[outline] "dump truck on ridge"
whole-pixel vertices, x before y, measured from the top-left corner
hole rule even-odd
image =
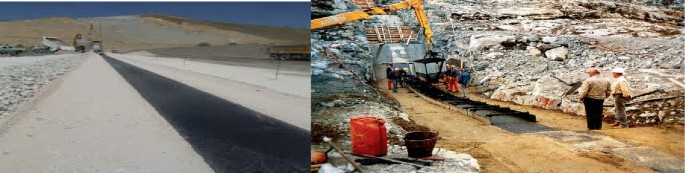
[[[311,58],[310,46],[308,45],[290,45],[288,46],[272,46],[268,48],[268,53],[270,54],[270,58],[272,59],[281,60],[296,60],[309,61]]]

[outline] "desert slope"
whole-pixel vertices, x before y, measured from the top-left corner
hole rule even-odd
[[[0,22],[0,44],[12,44],[35,45],[40,43],[42,36],[53,36],[68,42],[78,33],[87,34],[91,23],[102,25],[102,36],[105,46],[110,48],[115,47],[123,51],[144,50],[158,48],[181,47],[195,46],[201,43],[208,43],[212,45],[245,44],[301,44],[309,42],[309,31],[305,29],[297,29],[278,27],[250,25],[202,21],[158,14],[152,15],[142,15],[99,17],[79,19],[75,19],[63,17],[5,22]]]

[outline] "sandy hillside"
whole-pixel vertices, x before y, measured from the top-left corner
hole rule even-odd
[[[7,22],[0,22],[0,44],[8,44],[15,45],[13,44],[34,45],[39,44],[43,36],[50,36],[62,39],[66,41],[72,39],[76,33],[86,33],[88,30],[88,24],[78,20],[62,17],[57,18],[48,18],[32,20],[27,20]]]
[[[304,29],[297,29],[226,23],[200,21],[164,15],[134,15],[130,16],[122,16],[87,18],[83,19],[59,18],[52,18],[5,22],[0,22],[0,44],[12,44],[35,45],[40,43],[42,36],[50,36],[59,38],[70,43],[76,33],[82,33],[85,37],[91,23],[99,23],[102,28],[102,37],[104,41],[105,48],[115,47],[123,51],[139,50],[159,48],[195,46],[200,43],[208,43],[212,45],[245,44],[299,44],[309,41],[309,31]]]

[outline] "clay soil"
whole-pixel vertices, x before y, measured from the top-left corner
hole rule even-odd
[[[482,172],[655,172],[648,167],[623,158],[597,152],[578,152],[567,146],[543,137],[530,134],[516,134],[505,131],[493,126],[487,125],[479,121],[430,103],[404,88],[400,88],[398,93],[393,93],[386,88],[380,90],[387,93],[399,102],[404,110],[414,122],[438,132],[440,136],[436,147],[445,148],[451,150],[470,154],[477,159],[481,167]],[[546,123],[556,117],[565,121],[574,122],[558,128],[565,128],[582,130],[584,120],[566,115],[560,116],[555,114],[540,118],[545,125],[556,127],[554,123]]]

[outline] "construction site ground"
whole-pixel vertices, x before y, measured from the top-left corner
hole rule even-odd
[[[683,126],[671,127],[640,127],[625,129],[613,129],[605,122],[602,130],[594,131],[587,131],[585,117],[569,115],[559,112],[482,98],[474,93],[469,93],[470,98],[496,105],[508,107],[521,111],[527,111],[537,116],[537,123],[557,129],[552,131],[516,134],[482,122],[467,116],[431,103],[406,88],[400,88],[396,94],[384,87],[381,81],[377,86],[379,90],[387,94],[400,103],[404,112],[419,126],[425,126],[439,133],[439,138],[436,147],[470,154],[477,159],[483,172],[656,172],[683,171]]]
[[[299,80],[283,76],[280,81],[270,80],[272,70],[262,69],[241,69],[253,72],[252,79],[261,78],[265,83],[257,83],[219,74],[226,74],[221,69],[237,69],[241,67],[194,62],[183,62],[163,58],[155,59],[123,54],[109,54],[102,56],[91,52],[83,54],[51,55],[41,58],[55,58],[62,56],[83,60],[82,64],[47,85],[12,113],[3,115],[0,121],[0,172],[209,172],[226,172],[230,170],[244,172],[285,170],[290,171],[304,170],[308,140],[309,104],[292,104],[294,99],[310,100],[306,97],[269,88],[290,80]],[[290,102],[276,106],[264,106],[286,101]],[[299,116],[284,116],[288,113]],[[309,83],[300,82],[304,87]]]

